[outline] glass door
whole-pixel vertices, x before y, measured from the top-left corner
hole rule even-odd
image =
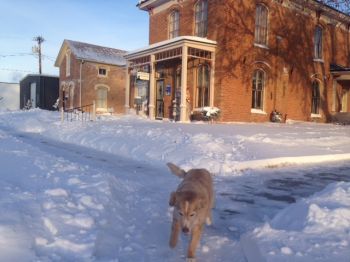
[[[164,80],[158,80],[156,83],[156,118],[158,119],[162,119],[164,116]]]

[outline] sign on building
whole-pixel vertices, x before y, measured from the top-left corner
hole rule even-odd
[[[150,74],[146,72],[142,72],[140,71],[138,72],[137,73],[137,79],[140,80],[149,81],[150,77]]]

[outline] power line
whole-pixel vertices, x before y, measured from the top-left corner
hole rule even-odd
[[[8,68],[0,68],[0,70],[5,71],[19,72],[26,73],[34,73],[36,72],[25,70],[16,69]]]
[[[0,55],[0,57],[8,57],[23,56],[30,56],[28,55],[32,56],[34,54],[30,53],[18,53],[16,54],[17,53],[13,54]]]

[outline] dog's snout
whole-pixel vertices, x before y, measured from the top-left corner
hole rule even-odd
[[[182,228],[183,233],[187,234],[188,232],[189,234],[189,228],[185,227]]]

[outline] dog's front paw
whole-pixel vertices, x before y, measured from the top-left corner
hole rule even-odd
[[[187,257],[186,262],[196,262],[196,258],[188,258]]]

